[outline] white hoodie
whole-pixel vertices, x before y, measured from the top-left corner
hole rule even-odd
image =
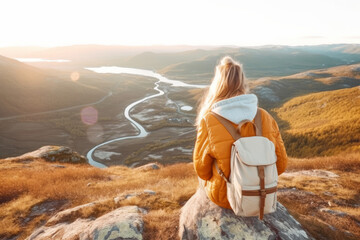
[[[244,120],[248,120],[252,121],[256,115],[258,102],[257,96],[254,94],[244,94],[216,102],[211,109],[211,111],[216,113],[220,115],[234,123],[237,124]]]

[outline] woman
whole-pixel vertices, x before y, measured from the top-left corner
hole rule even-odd
[[[257,112],[258,98],[253,94],[248,94],[245,76],[241,65],[228,56],[223,58],[215,70],[215,75],[208,91],[205,95],[202,102],[199,107],[199,112],[196,120],[197,132],[197,137],[193,156],[194,166],[198,176],[202,179],[201,184],[205,189],[207,195],[213,202],[222,207],[231,209],[227,196],[226,183],[218,173],[214,165],[214,161],[217,161],[219,169],[223,171],[227,179],[230,173],[230,156],[231,146],[234,140],[214,115],[209,113],[212,111],[231,121],[235,128],[243,120],[253,120]],[[263,136],[266,137],[274,143],[277,157],[277,170],[279,175],[284,172],[287,164],[287,156],[283,142],[276,122],[267,111],[260,108],[261,114]],[[254,136],[255,132],[252,124],[248,123],[242,126],[241,131],[241,136]]]

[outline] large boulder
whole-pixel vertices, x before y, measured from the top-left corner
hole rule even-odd
[[[43,226],[33,232],[26,240],[46,240],[51,239],[74,240],[72,239],[87,240],[123,239],[132,240],[139,240],[144,239],[142,235],[144,227],[142,216],[146,211],[136,206],[127,206],[119,208],[96,219],[77,219],[72,222],[62,222],[52,226]]]
[[[155,170],[156,170],[160,169],[159,165],[156,163],[149,163],[147,164],[136,168],[136,169],[144,171]]]
[[[17,157],[7,158],[6,159],[10,160],[14,159],[21,160],[26,160],[36,158],[41,158],[47,160],[45,161],[54,162],[75,163],[86,163],[87,159],[86,158],[70,148],[65,146],[56,146],[48,145],[40,148],[34,151],[26,153],[22,155]]]
[[[197,191],[189,200],[181,210],[179,226],[179,235],[181,240],[204,239],[210,239],[214,240],[223,239],[227,240],[246,239],[264,239],[268,240],[273,239],[294,240],[313,239],[302,227],[300,223],[295,220],[288,212],[284,206],[279,203],[277,205],[277,211],[273,213],[265,215],[263,221],[256,217],[240,217],[235,215],[232,210],[222,208],[212,202],[206,195],[205,191],[201,187]]]

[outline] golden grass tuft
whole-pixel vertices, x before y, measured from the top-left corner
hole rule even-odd
[[[152,211],[157,212],[172,213],[174,219],[179,217],[174,215],[191,195],[195,193],[197,186],[197,180],[192,164],[182,163],[160,168],[159,170],[142,171],[138,169],[131,169],[119,166],[105,169],[99,169],[86,165],[61,164],[66,168],[59,168],[41,159],[20,162],[15,160],[10,161],[0,160],[0,180],[4,184],[0,184],[0,238],[8,238],[16,236],[23,240],[38,226],[45,223],[51,216],[45,214],[31,218],[29,222],[23,222],[31,213],[31,209],[35,206],[40,206],[43,201],[50,201],[67,200],[66,209],[91,202],[97,203],[67,216],[61,221],[72,221],[78,218],[98,217],[119,207],[127,205],[136,205],[149,211],[149,216],[153,215]],[[124,196],[133,193],[140,194],[131,198],[122,200],[115,204],[114,198],[118,196]],[[146,194],[144,190],[155,190],[155,195]],[[63,209],[62,204],[53,214]],[[158,232],[168,231],[159,227]],[[148,231],[147,234],[153,234]]]
[[[178,239],[178,235],[179,215],[180,213],[178,209],[172,211],[168,211],[161,209],[155,210],[148,213],[144,218],[145,227],[144,232],[144,239]]]
[[[54,199],[81,199],[87,197],[87,185],[90,181],[109,180],[109,178],[105,172],[87,165],[83,165],[79,167],[69,164],[62,164],[66,168],[56,168],[40,160],[41,163],[35,167],[31,167],[36,165],[39,160],[38,160],[26,165],[24,165],[29,167],[2,168],[0,167],[0,180],[3,184],[0,185],[0,203],[6,202],[22,194],[27,194],[37,198]]]
[[[358,153],[343,153],[333,156],[318,157],[310,158],[289,158],[289,161],[287,171],[306,170],[316,169],[320,169],[337,170],[347,172],[355,171],[360,169],[360,152]]]
[[[4,237],[7,238],[11,236],[16,235],[23,230],[21,225],[21,219],[24,219],[29,213],[30,208],[38,203],[42,201],[42,199],[37,199],[32,197],[28,195],[24,195],[6,203],[0,204],[0,237]]]

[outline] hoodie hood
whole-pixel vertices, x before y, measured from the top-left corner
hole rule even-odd
[[[256,115],[257,111],[258,100],[256,94],[243,94],[216,102],[211,109],[211,111],[218,114],[236,124],[238,124],[244,120],[248,120],[252,121]]]

